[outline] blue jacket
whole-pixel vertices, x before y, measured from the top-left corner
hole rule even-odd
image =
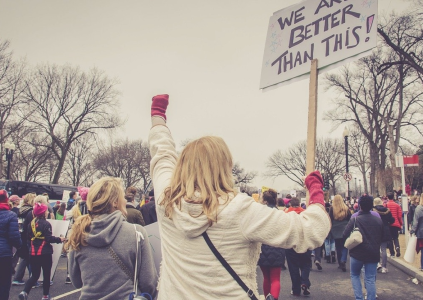
[[[12,251],[12,247],[19,248],[21,247],[22,243],[19,230],[17,215],[13,212],[9,210],[0,210],[0,257],[12,257],[13,255]]]

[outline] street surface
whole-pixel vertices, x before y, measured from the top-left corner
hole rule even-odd
[[[330,264],[322,262],[323,272],[317,272],[313,263],[313,270],[310,274],[310,278],[312,285],[310,290],[312,299],[332,300],[337,299],[354,299],[349,274],[349,267],[345,273],[338,269],[336,264]],[[423,284],[416,285],[412,282],[410,277],[401,271],[388,264],[389,273],[385,274],[378,274],[377,279],[377,290],[378,300],[406,300],[423,299]],[[80,292],[65,295],[65,294],[76,290],[71,284],[65,284],[66,272],[66,258],[61,258],[54,278],[54,283],[50,288],[50,294],[54,299],[69,300],[75,300],[79,299]],[[281,272],[281,290],[279,300],[294,298],[290,295],[291,287],[291,283],[288,270]],[[42,287],[33,289],[29,295],[29,300],[35,299],[39,300],[42,296]],[[10,299],[14,300],[18,299],[18,295],[22,290],[23,286],[12,286],[10,295]],[[259,291],[262,295],[262,275],[260,269],[257,268],[258,275]],[[26,274],[24,280],[28,279]]]

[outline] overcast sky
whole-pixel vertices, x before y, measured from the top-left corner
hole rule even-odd
[[[308,80],[304,80],[263,93],[259,88],[261,68],[269,18],[274,12],[300,1],[288,0],[216,0],[212,1],[194,0],[122,0],[60,1],[54,0],[20,1],[0,0],[0,39],[9,39],[16,58],[25,58],[29,64],[34,65],[47,62],[61,65],[68,63],[87,71],[94,66],[105,71],[108,76],[119,80],[121,115],[128,121],[118,137],[147,140],[150,123],[150,111],[151,97],[158,93],[167,93],[171,96],[168,111],[168,124],[178,145],[182,140],[197,138],[204,135],[215,135],[223,137],[228,144],[236,161],[246,170],[264,172],[266,159],[278,149],[284,150],[296,142],[306,139],[308,103]],[[323,113],[331,109],[331,94],[323,92],[323,81],[320,75],[317,131],[318,137],[342,137],[343,126],[332,132],[330,123],[323,121]],[[253,183],[257,186],[267,185],[278,190],[289,189],[296,186],[287,179],[269,180],[259,176]],[[379,0],[379,13],[383,14],[410,5],[409,1],[397,0]]]

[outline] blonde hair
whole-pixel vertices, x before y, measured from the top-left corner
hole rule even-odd
[[[170,185],[164,192],[164,200],[159,204],[165,206],[165,216],[171,219],[175,205],[181,209],[181,198],[201,201],[203,208],[203,213],[206,215],[210,225],[214,222],[217,222],[217,215],[219,204],[219,198],[223,199],[226,203],[236,194],[232,172],[233,163],[230,151],[223,139],[219,137],[209,136],[205,136],[187,144],[183,150],[176,164]]]
[[[34,204],[34,199],[36,196],[36,194],[34,193],[28,193],[24,196],[23,200],[24,199],[23,203],[29,205],[33,206]]]
[[[72,227],[72,231],[67,243],[65,245],[65,249],[79,250],[81,246],[87,246],[86,239],[89,232],[92,219],[99,215],[112,213],[115,206],[116,208],[126,215],[124,192],[120,178],[108,177],[103,177],[92,185],[88,193],[86,203],[89,214],[78,217]],[[77,208],[79,211],[79,204]]]
[[[43,195],[39,195],[35,197],[33,201],[33,204],[37,203],[41,203],[44,204],[49,205],[48,200],[49,199],[45,196]]]
[[[335,220],[340,221],[344,220],[347,216],[348,212],[348,208],[344,202],[342,196],[338,194],[339,195],[335,195],[332,204],[333,216]]]

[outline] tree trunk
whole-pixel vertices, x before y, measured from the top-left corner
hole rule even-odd
[[[60,156],[58,164],[54,173],[54,175],[51,183],[54,184],[58,184],[61,174],[62,171],[65,163],[69,148],[69,146],[62,150],[61,152],[61,156]]]

